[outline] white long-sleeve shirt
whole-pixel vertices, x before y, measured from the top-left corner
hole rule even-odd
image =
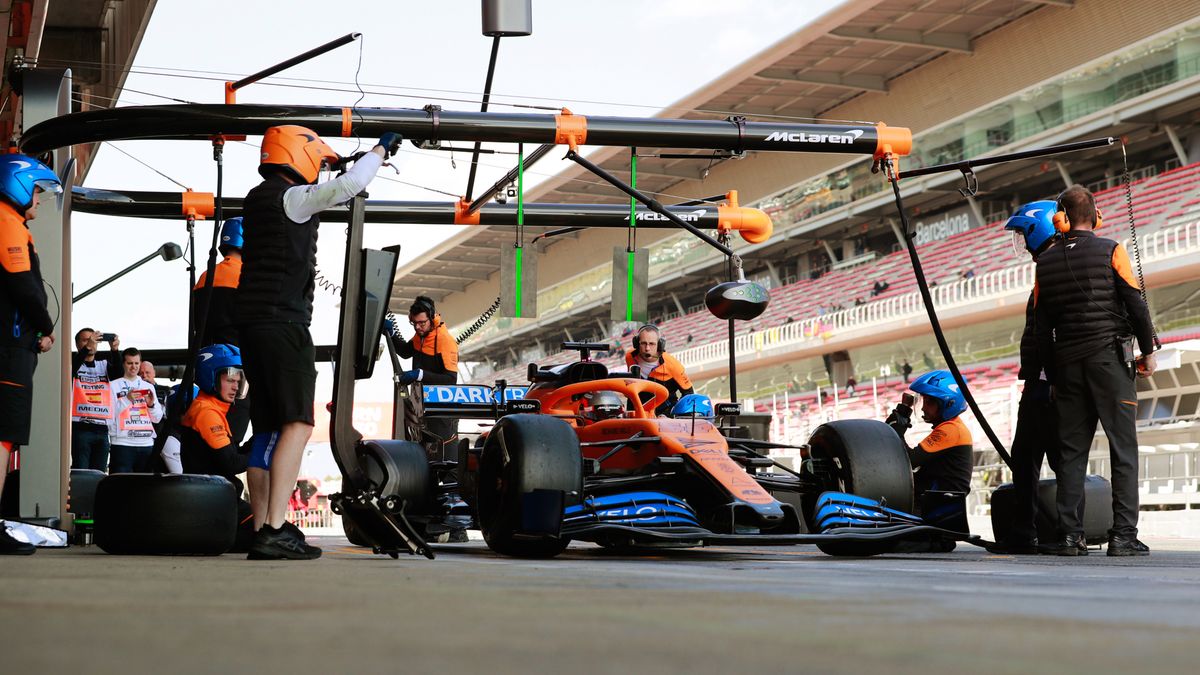
[[[154,386],[137,377],[131,380],[123,377],[110,382],[113,404],[113,416],[109,423],[110,444],[139,447],[153,447],[155,433],[151,425],[162,420],[164,413],[163,406],[154,393]]]
[[[290,188],[284,192],[283,203],[285,214],[296,223],[305,223],[313,216],[336,205],[349,200],[366,188],[382,166],[383,158],[373,152],[368,152],[358,160],[342,176],[314,185],[298,185]]]

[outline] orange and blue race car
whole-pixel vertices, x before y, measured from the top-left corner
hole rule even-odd
[[[768,450],[786,446],[747,437],[746,428],[737,426],[737,405],[711,403],[696,394],[675,405],[676,417],[656,417],[653,411],[668,398],[665,387],[630,372],[611,372],[587,356],[605,345],[564,342],[563,347],[581,352],[581,360],[549,367],[529,366],[530,387],[463,385],[425,388],[411,435],[418,438],[421,420],[438,417],[488,419],[495,422],[473,442],[462,441],[456,461],[432,460],[429,489],[407,497],[406,519],[427,527],[464,517],[481,530],[488,546],[497,553],[522,557],[553,557],[575,540],[627,550],[716,545],[769,545],[814,544],[830,554],[866,555],[895,550],[899,542],[939,539],[976,541],[966,532],[964,511],[957,509],[955,519],[915,517],[912,472],[903,442],[889,426],[873,420],[847,420],[824,423],[799,450],[802,462],[797,471],[768,457]]]

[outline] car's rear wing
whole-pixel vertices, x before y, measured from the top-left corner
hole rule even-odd
[[[508,386],[502,380],[494,385],[457,384],[453,385],[426,385],[422,386],[424,416],[437,418],[498,419],[505,415],[519,413],[540,413],[540,401],[526,398],[529,386]]]

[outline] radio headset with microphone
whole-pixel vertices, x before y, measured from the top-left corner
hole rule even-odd
[[[661,332],[655,324],[643,324],[634,335],[632,341],[632,346],[636,354],[639,350],[640,346],[639,342],[641,334],[649,331],[653,331],[660,336],[657,345],[659,357],[666,351],[666,344],[665,339],[661,337]]]

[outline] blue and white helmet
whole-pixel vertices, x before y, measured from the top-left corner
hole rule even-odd
[[[202,348],[197,354],[196,383],[200,390],[215,396],[218,395],[219,378],[220,374],[242,374],[242,364],[239,347],[219,343]]]
[[[671,411],[671,417],[689,417],[714,418],[714,408],[710,397],[702,394],[687,394],[681,398],[674,406]]]
[[[931,397],[938,402],[939,415],[943,421],[949,420],[958,416],[967,409],[966,400],[952,374],[946,370],[937,370],[924,374],[913,381],[909,388],[924,397]]]
[[[51,169],[37,159],[21,154],[0,155],[0,197],[22,214],[31,206],[35,189],[39,188],[49,192],[62,193],[61,182]]]
[[[1053,218],[1058,209],[1057,202],[1050,200],[1041,200],[1022,205],[1005,223],[1004,229],[1020,234],[1023,239],[1026,250],[1032,255],[1037,255],[1056,233]]]
[[[226,219],[221,229],[219,249],[223,252],[230,248],[239,249],[243,248],[243,239],[242,216]]]

